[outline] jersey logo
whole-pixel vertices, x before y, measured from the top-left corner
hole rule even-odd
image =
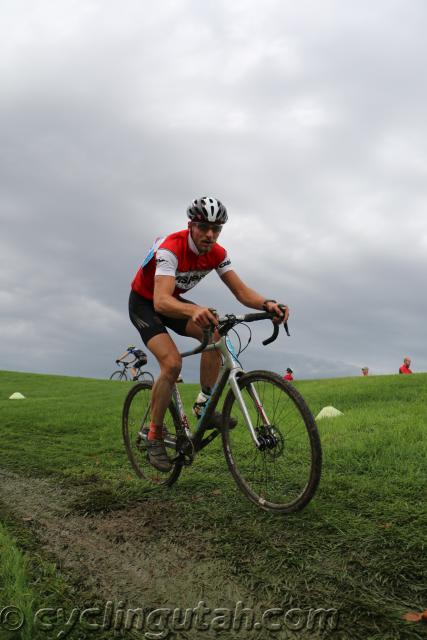
[[[164,237],[157,237],[154,242],[145,258],[144,259],[141,266],[143,268],[148,264],[153,257],[159,246],[164,239]]]
[[[178,288],[187,290],[192,288],[202,280],[211,270],[207,270],[205,271],[181,272],[177,272],[175,277],[176,281],[176,284]]]

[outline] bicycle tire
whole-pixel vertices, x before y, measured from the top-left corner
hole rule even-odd
[[[146,371],[142,371],[142,372],[138,374],[138,381],[141,382],[147,382],[151,384],[154,384],[154,377],[150,372]]]
[[[126,452],[130,462],[137,476],[154,485],[170,486],[175,483],[181,472],[183,464],[177,461],[173,465],[172,469],[167,473],[158,471],[148,462],[146,442],[141,436],[141,432],[144,428],[148,430],[150,419],[151,394],[152,384],[145,382],[134,384],[126,397],[123,408],[122,419],[122,430]],[[175,405],[171,402],[165,416],[164,422],[169,436],[175,437],[180,428],[180,421]],[[174,449],[169,449],[168,453],[172,458],[175,454]]]
[[[302,396],[292,385],[285,381],[276,373],[265,371],[253,371],[242,375],[238,380],[239,387],[245,400],[254,428],[260,429],[260,433],[274,436],[273,440],[263,439],[270,444],[262,452],[255,444],[231,389],[228,393],[223,406],[224,427],[222,431],[222,437],[224,453],[229,469],[238,487],[249,500],[265,511],[287,514],[299,511],[305,507],[313,497],[320,481],[322,461],[322,453],[320,439],[314,417]],[[267,428],[261,423],[261,408],[254,399],[252,391],[253,387],[257,391],[260,402],[267,414],[273,429]],[[232,414],[237,419],[238,425],[230,430],[227,422]],[[302,481],[298,480],[297,473],[303,469]],[[254,468],[258,458],[260,470]]]
[[[128,379],[126,374],[125,371],[121,370],[116,370],[118,371],[113,372],[109,379],[111,380],[122,381],[127,381]]]

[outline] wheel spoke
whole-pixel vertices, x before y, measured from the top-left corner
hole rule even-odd
[[[147,438],[150,421],[151,395],[151,384],[145,382],[136,384],[131,390],[126,398],[123,413],[123,433],[126,450],[130,461],[137,475],[152,484],[158,485],[162,484],[169,485],[176,481],[181,471],[181,464],[177,461],[168,473],[160,472],[149,463],[147,455]],[[176,436],[176,427],[178,420],[175,407],[171,404],[165,415],[164,425],[170,438],[170,444],[168,448],[168,454],[171,459],[175,457],[175,451],[173,447],[173,440]]]
[[[256,447],[238,404],[230,393],[225,404],[226,410],[239,422],[235,428],[224,432],[224,444],[228,446],[231,452],[229,456],[225,445],[225,453],[231,470],[240,488],[253,501],[259,503],[260,497],[264,502],[260,506],[267,509],[289,512],[301,508],[309,501],[315,490],[319,481],[321,455],[320,444],[314,420],[305,402],[294,388],[288,388],[276,374],[266,373],[250,373],[242,377],[239,383],[244,400],[258,438],[261,447]]]

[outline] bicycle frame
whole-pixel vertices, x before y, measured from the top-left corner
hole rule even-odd
[[[198,421],[195,433],[191,433],[180,394],[175,383],[172,396],[187,436],[192,442],[196,451],[200,450],[208,444],[218,435],[218,431],[213,431],[205,440],[203,437],[209,425],[209,421],[228,382],[240,407],[254,443],[258,447],[260,443],[238,384],[238,378],[245,373],[237,359],[235,351],[227,334],[216,342],[206,346],[202,351],[217,351],[222,355],[223,359],[211,396],[208,400],[204,410]],[[250,392],[253,396],[263,421],[267,427],[269,422],[255,388],[251,385]],[[182,354],[182,358],[194,354],[190,352]]]
[[[122,417],[122,427],[126,450],[131,463],[138,476],[153,484],[172,486],[178,478],[184,466],[191,465],[197,453],[221,434],[223,452],[230,472],[239,488],[248,499],[262,509],[276,513],[291,513],[302,509],[312,498],[320,481],[322,455],[319,436],[313,415],[300,393],[276,373],[260,370],[244,372],[228,335],[234,325],[268,319],[273,322],[273,334],[261,343],[265,346],[277,339],[280,323],[269,311],[236,316],[232,313],[218,318],[216,338],[212,338],[212,329],[203,329],[203,338],[194,350],[180,354],[182,358],[206,351],[216,351],[211,354],[213,361],[217,355],[221,361],[211,396],[207,400],[193,431],[190,427],[178,386],[173,384],[172,396],[163,425],[162,441],[170,451],[165,452],[172,464],[163,470],[150,455],[150,446],[143,443],[149,439],[151,424],[150,382],[132,386],[126,397]],[[229,385],[222,410],[222,417],[214,414],[227,384]],[[287,430],[295,435],[287,441]],[[287,322],[282,325],[289,336]],[[300,483],[297,476],[304,474]],[[154,466],[160,473],[152,472]],[[296,462],[295,470],[290,468]]]

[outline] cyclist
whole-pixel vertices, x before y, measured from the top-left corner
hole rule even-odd
[[[167,327],[179,334],[202,340],[204,328],[218,324],[218,319],[208,307],[198,305],[182,296],[201,281],[210,271],[215,270],[240,303],[250,308],[268,311],[275,314],[275,322],[286,322],[289,314],[287,306],[282,310],[276,301],[269,299],[250,288],[242,281],[234,270],[227,252],[217,241],[220,233],[228,218],[226,207],[214,197],[204,197],[193,200],[187,210],[188,228],[161,238],[157,238],[132,281],[129,303],[129,313],[131,321],[139,332],[144,343],[157,359],[160,367],[160,374],[153,387],[151,401],[151,420],[148,435],[148,455],[150,463],[160,471],[169,471],[172,466],[163,441],[163,419],[171,399],[173,387],[180,373],[182,363],[177,347],[167,331]],[[220,366],[220,356],[216,351],[202,352],[200,370],[201,390],[193,406],[193,413],[200,415],[212,391]],[[209,426],[213,428],[221,428],[221,414],[215,413]],[[220,339],[215,331],[214,340]]]
[[[133,381],[138,381],[137,371],[140,367],[145,365],[147,362],[147,357],[146,353],[142,350],[135,347],[135,345],[128,345],[126,351],[120,356],[115,360],[116,364],[120,364],[121,362],[125,362],[131,364],[130,369]],[[131,360],[126,358],[134,358]]]

